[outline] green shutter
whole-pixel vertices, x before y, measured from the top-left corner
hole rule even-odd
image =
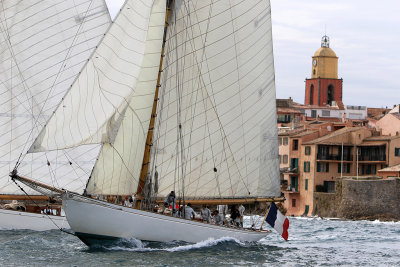
[[[305,190],[308,190],[308,179],[305,179]]]

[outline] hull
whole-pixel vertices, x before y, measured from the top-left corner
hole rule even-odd
[[[216,239],[224,237],[232,237],[242,241],[248,242],[257,241],[266,236],[270,232],[263,232],[224,227],[164,215],[120,206],[84,197],[74,194],[67,193],[63,200],[63,204],[67,219],[71,228],[82,241],[89,246],[100,243],[100,241],[110,241],[121,238],[134,238],[147,241],[152,241],[167,242],[176,240],[194,243],[212,238]]]
[[[25,229],[39,231],[45,231],[54,229],[58,229],[56,225],[49,219],[49,217],[61,228],[70,228],[65,216],[56,216],[34,213],[9,210],[0,209],[0,229]]]

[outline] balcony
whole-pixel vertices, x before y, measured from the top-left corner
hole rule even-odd
[[[341,161],[342,159],[342,155],[326,154],[322,154],[318,153],[317,156],[317,160],[324,160]],[[343,161],[353,161],[353,156],[351,155],[343,155]]]
[[[285,189],[287,190],[283,190],[284,193],[295,194],[299,194],[299,190],[298,192],[297,188],[293,187],[290,187],[290,186]]]
[[[376,155],[368,154],[366,155],[359,155],[358,157],[358,161],[380,161],[385,162],[386,160],[386,156],[385,154],[381,155]]]

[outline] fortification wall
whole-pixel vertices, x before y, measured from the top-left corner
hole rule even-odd
[[[381,180],[369,180],[337,179],[335,186],[335,193],[314,193],[314,214],[323,217],[332,217],[349,219],[392,220],[400,220],[400,178],[395,179]]]

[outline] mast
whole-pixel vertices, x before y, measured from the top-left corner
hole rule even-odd
[[[164,29],[164,33],[161,54],[157,82],[151,116],[147,135],[143,160],[142,166],[139,178],[139,181],[137,189],[137,199],[136,206],[139,210],[143,196],[142,194],[146,179],[149,168],[151,151],[153,136],[157,107],[158,100],[158,96],[160,85],[162,69],[165,47],[169,16],[170,10],[171,5],[172,7],[173,0],[167,0],[165,20]]]

